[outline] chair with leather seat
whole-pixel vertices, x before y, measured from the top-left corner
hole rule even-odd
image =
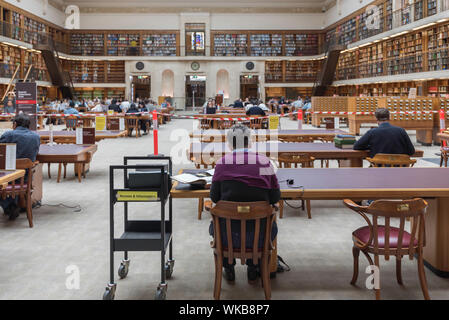
[[[255,118],[251,118],[250,120],[250,124],[249,125],[250,129],[254,130],[258,130],[262,129],[263,118],[259,117]]]
[[[305,154],[283,153],[278,156],[277,160],[279,164],[279,168],[312,168],[314,167],[315,158]],[[279,217],[281,219],[283,218],[284,204],[284,200],[302,200],[302,210],[307,210],[308,218],[310,219],[312,218],[311,213],[311,204],[310,200],[303,200],[302,198],[298,199],[294,199],[288,198],[290,199],[283,199],[279,201],[279,208],[280,212]]]
[[[403,284],[402,277],[401,264],[403,256],[409,256],[410,260],[414,259],[416,254],[418,269],[418,274],[423,295],[426,300],[430,299],[425,274],[423,258],[423,249],[425,245],[425,216],[428,205],[426,201],[422,199],[402,200],[389,200],[375,201],[369,206],[359,206],[351,200],[345,199],[344,203],[347,207],[361,215],[368,225],[360,228],[353,232],[353,245],[354,271],[351,283],[354,286],[358,278],[359,268],[359,256],[360,250],[366,257],[370,265],[376,265],[379,269],[379,256],[384,256],[387,261],[393,256],[396,260],[396,270],[397,282],[401,285]],[[411,222],[410,231],[406,231],[406,222],[409,218]],[[376,299],[380,300],[380,288],[375,289]],[[392,226],[391,221],[399,222],[399,227]],[[370,255],[374,255],[374,264]],[[384,220],[384,225],[380,223],[382,219]]]
[[[448,167],[449,155],[449,147],[443,147],[445,146],[441,147],[441,154],[440,167],[442,167],[444,161],[444,166],[447,167]]]
[[[78,126],[79,128],[79,119],[78,117],[74,115],[69,115],[71,116],[66,117],[65,121],[66,125],[66,129],[69,131],[77,130],[76,129]]]
[[[231,265],[234,259],[239,259],[243,266],[248,259],[252,259],[255,265],[260,264],[262,284],[263,286],[266,300],[271,299],[271,289],[269,265],[273,247],[271,240],[272,227],[275,217],[273,207],[267,202],[238,202],[220,201],[211,210],[214,228],[214,238],[211,244],[214,253],[215,271],[214,298],[219,301],[220,297],[222,277],[223,259],[226,257]],[[240,244],[234,248],[231,234],[236,231],[231,229],[231,220],[240,220]],[[253,243],[251,244],[246,241],[246,221],[254,221],[255,225]],[[223,235],[221,233],[220,220],[225,221],[225,231]],[[259,238],[262,233],[265,237],[262,246],[259,245]],[[265,219],[265,228],[261,228],[261,223]],[[241,248],[247,248],[242,251]]]
[[[417,161],[414,159],[410,159],[410,156],[409,156],[405,154],[384,154],[378,153],[380,154],[377,154],[372,158],[369,157],[365,160],[369,161],[372,167],[413,167],[414,165]]]
[[[19,197],[19,206],[26,208],[27,217],[29,224],[30,229],[33,227],[32,206],[32,201],[31,197],[32,193],[32,188],[33,170],[39,163],[38,161],[34,162],[27,158],[23,158],[21,159],[16,159],[16,168],[19,169],[26,170],[25,176],[19,179],[10,183],[4,188],[2,188],[1,193],[2,199],[9,197],[14,198]]]
[[[141,136],[139,122],[139,117],[135,116],[125,116],[125,128],[128,133],[128,136],[131,137],[132,135],[133,130],[135,130],[136,134],[136,138],[140,137]]]

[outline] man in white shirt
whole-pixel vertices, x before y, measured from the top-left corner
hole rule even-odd
[[[125,112],[126,113],[130,106],[130,102],[125,100],[124,102],[123,100],[120,106],[121,111],[122,109],[122,112]]]
[[[302,99],[301,96],[298,96],[298,99],[292,103],[292,105],[296,111],[300,110],[302,109],[304,104]]]
[[[93,112],[103,112],[103,105],[102,107],[101,103],[98,103],[95,107],[90,110]]]
[[[270,111],[268,107],[264,104],[262,100],[260,100],[259,103],[258,107],[262,109],[262,110],[266,112],[269,111]]]

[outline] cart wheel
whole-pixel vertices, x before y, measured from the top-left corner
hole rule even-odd
[[[129,260],[126,260],[122,261],[118,270],[118,276],[122,279],[126,278],[129,270]]]
[[[157,289],[155,296],[155,300],[166,300],[167,285],[166,284],[164,285],[160,284]]]
[[[174,265],[175,261],[173,260],[166,262],[165,268],[166,278],[169,279],[171,278],[173,273],[174,267]]]
[[[114,300],[115,298],[115,290],[116,286],[114,285],[112,286],[110,286],[106,287],[105,291],[103,295],[103,300]]]

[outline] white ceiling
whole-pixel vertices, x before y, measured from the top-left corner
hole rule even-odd
[[[211,11],[220,10],[254,10],[269,9],[271,12],[284,11],[291,9],[295,11],[309,12],[320,11],[335,4],[335,0],[225,0],[196,0],[192,1],[182,0],[131,0],[127,1],[121,0],[52,0],[53,4],[57,4],[64,7],[68,5],[78,5],[83,12],[93,10],[97,11],[101,10],[110,11],[119,8],[123,8],[127,11],[133,10],[138,11],[152,8],[160,11],[165,9],[168,11],[188,9],[187,10]]]

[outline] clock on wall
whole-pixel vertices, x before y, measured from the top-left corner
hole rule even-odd
[[[135,66],[137,70],[143,70],[145,66],[143,62],[137,62]]]
[[[192,70],[196,71],[200,69],[200,64],[197,62],[192,62],[191,67]]]
[[[255,66],[253,62],[247,62],[246,65],[246,69],[249,70],[253,70]]]

